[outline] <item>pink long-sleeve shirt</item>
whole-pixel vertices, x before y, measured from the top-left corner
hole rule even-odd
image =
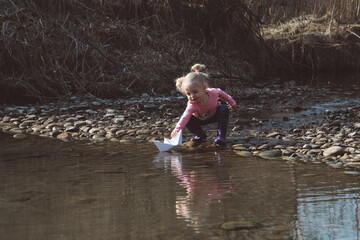
[[[206,120],[211,118],[215,113],[217,106],[221,105],[222,104],[218,101],[218,97],[219,98],[223,100],[228,104],[232,106],[236,105],[236,103],[232,98],[231,96],[230,96],[220,89],[216,88],[208,88],[204,91],[208,94],[209,98],[208,103],[204,104],[199,104],[188,101],[187,106],[182,116],[177,124],[175,128],[178,132],[179,131],[184,128],[189,121],[191,116],[193,115],[198,118],[202,120]]]

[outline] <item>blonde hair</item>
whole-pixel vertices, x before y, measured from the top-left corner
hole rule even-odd
[[[184,94],[185,94],[183,87],[183,86],[193,84],[198,84],[199,86],[203,86],[204,88],[208,88],[208,78],[209,78],[208,74],[200,71],[203,70],[207,67],[205,65],[201,64],[196,64],[191,67],[191,70],[195,71],[193,72],[188,73],[185,77],[181,77],[177,79],[176,80],[176,87],[178,91]]]

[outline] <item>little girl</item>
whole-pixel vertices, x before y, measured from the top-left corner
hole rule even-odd
[[[189,131],[195,135],[190,141],[198,141],[206,139],[208,137],[200,126],[216,122],[218,123],[217,136],[214,141],[216,145],[225,146],[226,144],[226,137],[229,115],[229,110],[226,104],[221,105],[217,98],[219,98],[225,101],[230,106],[231,110],[237,110],[236,102],[227,94],[220,89],[216,88],[208,88],[208,75],[200,71],[201,70],[205,69],[205,65],[195,64],[192,68],[195,72],[188,73],[185,77],[178,78],[176,81],[176,86],[178,90],[186,96],[187,96],[188,100],[187,106],[175,128],[171,133],[171,137],[175,137],[179,131],[186,127]]]

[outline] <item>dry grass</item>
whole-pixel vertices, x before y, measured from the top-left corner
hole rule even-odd
[[[360,72],[360,60],[359,56],[360,50],[360,29],[358,23],[360,19],[360,1],[356,0],[313,0],[291,1],[284,0],[268,1],[264,0],[256,1],[245,0],[251,10],[255,12],[263,22],[267,24],[263,30],[263,36],[266,43],[279,55],[283,58],[282,63],[287,62],[297,74],[302,73],[321,74],[325,73],[344,72]],[[283,72],[283,63],[278,66],[275,66],[278,72]]]
[[[327,15],[320,18],[310,15],[295,18],[286,23],[268,27],[263,29],[263,36],[266,42],[270,44],[276,51],[289,61],[295,64],[297,71],[319,73],[319,72],[354,71],[359,69],[360,60],[359,56],[360,50],[359,46],[360,40],[360,25],[354,24],[340,24],[333,18]]]
[[[253,12],[257,14],[264,23],[271,24],[285,23],[296,17],[301,16],[312,15],[319,17],[327,15],[335,19],[340,23],[357,23],[360,19],[360,2],[357,0],[303,0],[299,1],[283,0],[275,0],[271,1],[265,0],[260,0],[256,1],[250,0],[245,0],[245,2]]]
[[[0,35],[0,80],[2,101],[15,100],[21,97],[42,100],[65,97],[75,94],[80,95],[86,94],[102,98],[113,98],[124,97],[143,92],[162,93],[174,89],[173,80],[180,75],[186,73],[194,62],[202,62],[215,69],[224,69],[217,60],[231,51],[236,52],[245,49],[243,56],[245,62],[257,60],[246,53],[248,44],[256,47],[256,40],[259,36],[259,26],[249,10],[241,1],[210,0],[204,1],[155,0],[151,1],[119,0],[97,1],[73,0],[0,0],[0,22],[2,23]],[[233,72],[227,74],[239,81],[243,78]]]

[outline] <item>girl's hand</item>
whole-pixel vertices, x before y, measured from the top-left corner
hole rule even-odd
[[[237,111],[238,107],[237,105],[232,105],[234,106],[230,106],[230,110],[233,111]]]
[[[174,138],[178,133],[179,132],[175,129],[174,129],[171,134],[171,137]]]

